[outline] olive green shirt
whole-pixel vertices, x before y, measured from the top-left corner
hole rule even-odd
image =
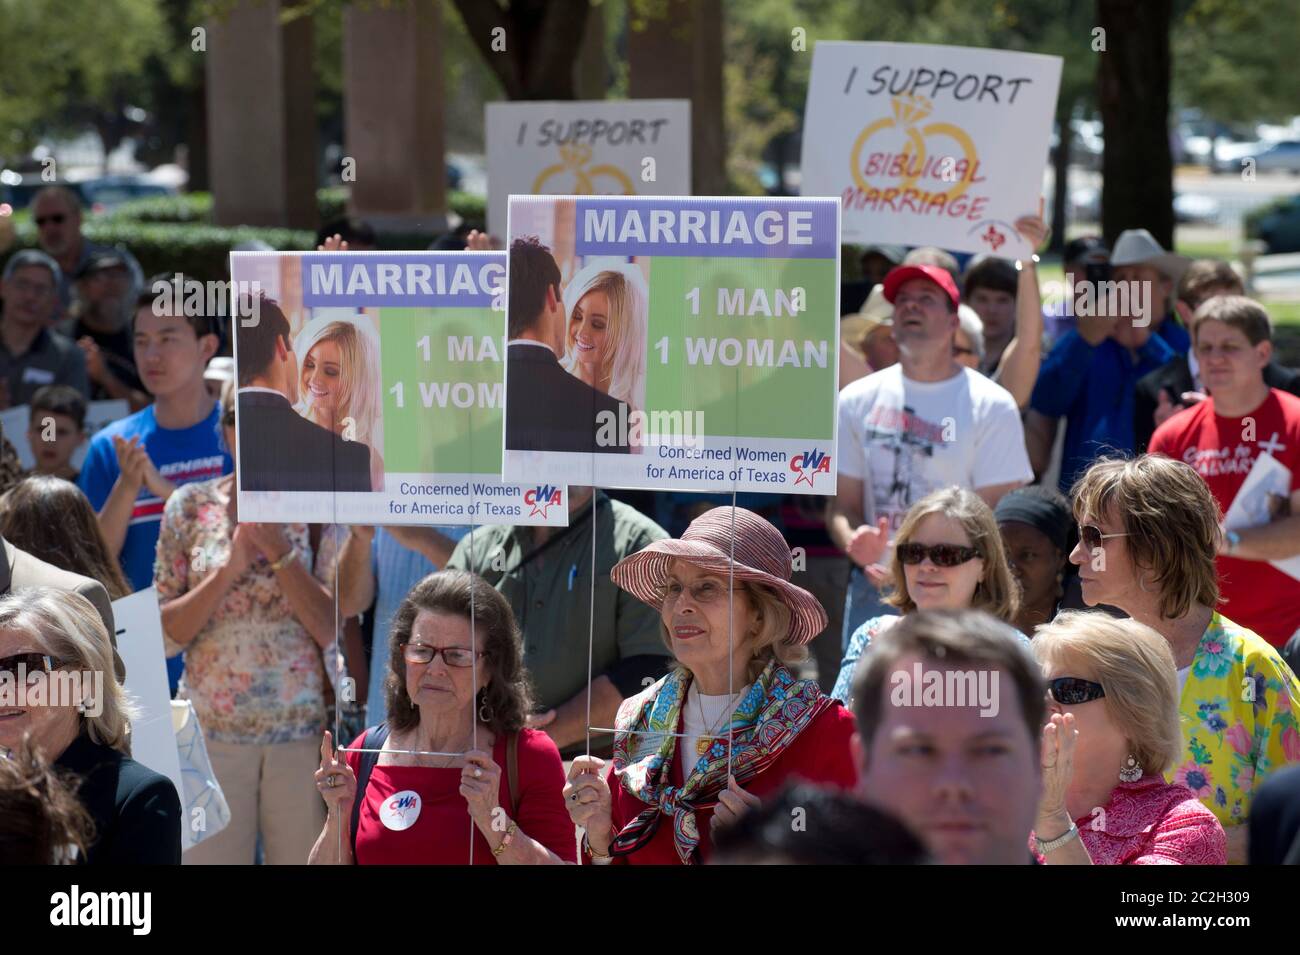
[[[472,570],[488,581],[509,600],[523,634],[523,662],[530,674],[538,707],[543,711],[567,702],[587,688],[589,633],[592,645],[591,676],[606,674],[628,696],[628,674],[618,672],[618,661],[639,655],[670,656],[662,636],[660,614],[611,582],[610,569],[621,559],[668,535],[663,529],[635,509],[596,492],[595,606],[591,608],[592,560],[592,504],[583,504],[567,528],[555,528],[542,546],[535,546],[533,527],[481,526],[458,542],[446,568]],[[666,670],[659,666],[656,678]]]

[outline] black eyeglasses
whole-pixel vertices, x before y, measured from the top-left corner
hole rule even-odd
[[[1119,533],[1105,534],[1094,524],[1079,524],[1079,530],[1080,538],[1087,549],[1092,550],[1102,547],[1105,540],[1112,538],[1130,536],[1126,533]]]
[[[918,565],[928,557],[937,567],[955,567],[981,556],[976,548],[947,544],[939,544],[930,546],[909,542],[897,546],[896,552],[900,561],[905,565]]]
[[[28,675],[40,672],[49,673],[64,665],[62,661],[47,654],[36,652],[26,652],[0,658],[0,674],[7,672],[15,682],[26,679]]]
[[[61,224],[65,222],[66,218],[66,214],[52,214],[47,216],[35,217],[33,220],[38,227],[43,227],[46,223]]]
[[[409,664],[424,665],[431,663],[440,654],[447,666],[455,668],[467,668],[472,666],[475,659],[480,658],[484,655],[483,651],[475,651],[468,648],[458,647],[437,648],[417,643],[403,643],[404,658]]]
[[[1100,684],[1080,678],[1070,677],[1059,677],[1048,682],[1049,691],[1056,702],[1062,705],[1078,705],[1105,697],[1104,689]]]

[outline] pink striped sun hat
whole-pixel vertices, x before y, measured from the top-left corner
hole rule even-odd
[[[792,615],[790,631],[784,642],[803,646],[824,630],[827,624],[826,612],[812,593],[790,582],[792,563],[790,549],[780,532],[768,521],[746,508],[734,508],[734,546],[735,564],[731,563],[733,507],[723,506],[711,509],[693,521],[680,539],[660,540],[621,560],[611,569],[611,577],[617,585],[656,610],[662,607],[662,595],[670,567],[675,560],[681,560],[725,578],[732,572],[736,580],[764,585],[774,591],[790,610]]]

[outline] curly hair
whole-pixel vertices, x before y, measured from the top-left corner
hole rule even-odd
[[[429,574],[410,590],[394,616],[389,639],[390,669],[383,682],[389,728],[398,731],[410,730],[419,724],[420,711],[412,702],[406,689],[404,647],[410,640],[415,621],[421,612],[441,613],[459,616],[471,621],[477,647],[481,648],[489,676],[488,683],[478,695],[477,705],[489,708],[492,719],[485,721],[494,734],[508,734],[520,731],[533,708],[533,700],[527,672],[522,663],[522,638],[508,601],[481,577],[464,571],[451,570]]]
[[[0,751],[0,856],[7,864],[44,865],[73,862],[79,855],[82,859],[94,838],[94,823],[75,795],[75,779],[61,777],[28,736],[11,756],[6,757]]]

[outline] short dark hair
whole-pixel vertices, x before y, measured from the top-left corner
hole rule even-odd
[[[423,611],[460,616],[473,621],[477,643],[484,655],[482,665],[491,676],[475,705],[480,709],[485,707],[491,718],[485,721],[496,734],[519,732],[533,706],[528,674],[523,664],[521,635],[510,605],[504,596],[483,578],[465,571],[449,570],[429,574],[409,591],[393,618],[389,636],[389,671],[384,680],[387,721],[391,728],[400,731],[416,727],[419,722],[419,712],[410,699],[404,677],[406,666],[403,647],[410,640],[416,617]]]
[[[984,256],[973,261],[965,271],[962,282],[963,300],[969,302],[975,290],[982,287],[992,291],[1001,292],[1016,296],[1018,283],[1017,273],[1013,265],[1007,260],[991,256]]]
[[[276,341],[284,339],[287,347],[291,348],[291,328],[288,320],[275,301],[263,295],[255,302],[251,296],[246,295],[240,298],[236,311],[235,324],[239,356],[238,366],[239,386],[246,386],[266,372],[274,358]],[[240,319],[244,316],[253,316],[255,309],[259,320],[247,323]]]
[[[508,287],[508,335],[512,340],[534,325],[544,306],[547,288],[555,287],[557,299],[562,296],[560,270],[549,248],[541,243],[535,235],[514,240],[510,248]]]
[[[336,235],[351,245],[358,244],[373,246],[378,244],[376,231],[370,224],[359,218],[351,217],[340,217],[324,224],[318,232],[316,238],[316,246],[323,245],[325,240]]]
[[[164,283],[173,288],[173,309],[166,313],[175,317],[184,319],[198,339],[206,335],[214,335],[221,341],[220,316],[208,314],[206,308],[199,314],[190,314],[185,307],[175,308],[177,291],[174,274],[159,273],[152,276],[146,280],[136,297],[136,306],[131,319],[131,329],[134,334],[135,318],[140,310],[148,309],[159,315],[157,307],[161,293],[153,291],[158,283]],[[206,303],[206,294],[203,298]],[[180,305],[184,302],[183,296]]]
[[[874,639],[855,675],[853,683],[854,711],[862,746],[869,749],[880,724],[890,676],[898,660],[911,653],[928,660],[998,668],[1011,676],[1016,688],[1023,717],[1031,739],[1037,743],[1045,715],[1045,684],[1040,668],[1014,629],[983,611],[961,610],[957,611],[916,611],[906,614]]]
[[[1214,259],[1198,259],[1191,262],[1178,282],[1176,293],[1177,299],[1196,309],[1206,301],[1211,290],[1218,289],[1225,295],[1244,296],[1244,286],[1240,277],[1226,261]]]
[[[87,403],[83,395],[76,389],[67,385],[54,384],[39,387],[29,401],[31,421],[36,422],[38,411],[56,414],[61,414],[73,419],[78,428],[84,430]]]
[[[931,861],[923,843],[896,817],[849,794],[798,783],[786,788],[776,798],[764,800],[761,806],[741,817],[734,825],[718,829],[714,842],[717,864],[896,865],[926,864]],[[801,819],[802,826],[795,826],[795,819]]]

